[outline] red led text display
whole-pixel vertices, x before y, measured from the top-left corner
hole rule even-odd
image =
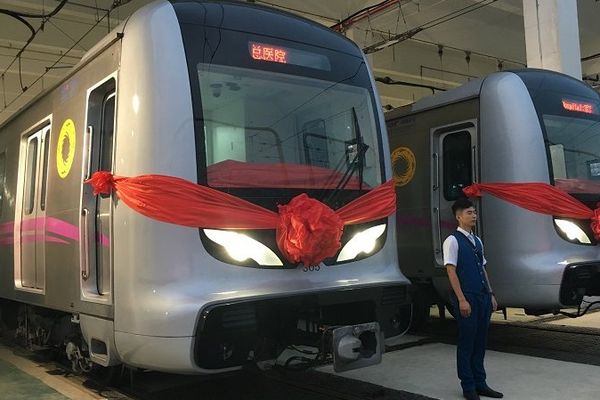
[[[254,60],[258,60],[272,62],[281,63],[285,64],[288,63],[288,51],[284,48],[258,43],[250,42],[250,52],[251,56]]]
[[[563,99],[562,104],[563,108],[569,111],[580,112],[590,114],[594,114],[594,108],[593,104],[573,101]]]

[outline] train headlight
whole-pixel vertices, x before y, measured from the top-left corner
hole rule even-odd
[[[384,234],[386,227],[385,223],[368,228],[356,234],[353,238],[348,241],[342,249],[338,256],[337,261],[339,262],[351,260],[355,258],[362,253],[369,254],[376,248],[377,240]]]
[[[556,218],[554,221],[556,225],[560,230],[570,241],[577,242],[584,244],[592,244],[587,234],[575,223],[571,221]]]
[[[224,247],[230,257],[238,262],[242,262],[246,260],[251,259],[260,265],[265,266],[283,266],[282,262],[272,250],[258,241],[246,235],[237,232],[222,230],[204,229],[204,232],[209,239],[218,244]]]

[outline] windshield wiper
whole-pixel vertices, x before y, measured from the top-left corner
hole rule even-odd
[[[355,135],[355,139],[346,143],[346,158],[349,162],[345,171],[342,177],[329,195],[323,202],[333,207],[335,198],[346,186],[358,168],[359,190],[362,190],[363,184],[363,178],[365,154],[369,147],[369,146],[365,144],[361,133],[355,108],[352,106],[352,116]],[[349,161],[352,154],[353,154],[353,159]]]

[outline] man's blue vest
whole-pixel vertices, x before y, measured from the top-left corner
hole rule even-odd
[[[475,245],[462,233],[457,230],[451,234],[456,238],[458,245],[458,255],[456,272],[459,280],[462,291],[466,293],[485,293],[490,291],[485,276],[483,268],[483,249],[479,240],[475,238]]]

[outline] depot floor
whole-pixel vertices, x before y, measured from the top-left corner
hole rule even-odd
[[[527,316],[519,309],[510,309],[505,321],[501,313],[494,314],[486,360],[489,385],[505,393],[505,399],[532,400],[551,400],[555,399],[594,400],[599,399],[598,379],[600,375],[600,309],[576,319],[547,316],[539,317]],[[330,365],[317,369],[319,385],[329,385],[327,376],[340,387],[340,377],[348,386],[363,384],[382,388],[378,399],[424,399],[462,399],[461,392],[456,376],[454,335],[456,326],[449,316],[445,322],[436,317],[428,327],[417,335],[405,335],[383,357],[382,364],[336,375]],[[17,349],[0,346],[0,399],[7,400],[39,399],[44,400],[86,400],[109,398],[97,390],[87,388],[81,379],[69,378],[52,370],[48,365],[23,356]],[[197,387],[190,387],[189,394],[178,390],[178,399],[204,399]],[[278,394],[263,395],[246,391],[234,396],[239,399],[278,398]],[[172,390],[151,396],[152,399],[171,398]],[[231,389],[226,397],[211,396],[210,398],[231,398]],[[431,316],[438,316],[434,307]]]

